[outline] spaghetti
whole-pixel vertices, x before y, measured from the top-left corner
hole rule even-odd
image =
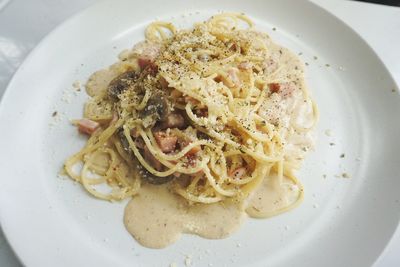
[[[170,189],[192,203],[214,203],[229,199],[243,201],[266,179],[275,179],[282,185],[287,178],[301,190],[297,200],[272,214],[258,214],[255,209],[248,211],[256,217],[267,217],[287,210],[300,203],[304,192],[301,185],[292,172],[299,168],[307,152],[312,146],[311,133],[318,116],[318,111],[304,83],[302,63],[291,52],[273,43],[268,35],[255,31],[252,21],[243,14],[226,13],[213,16],[207,21],[195,24],[191,29],[178,30],[171,23],[155,22],[149,25],[145,32],[146,40],[121,53],[120,60],[108,69],[95,73],[87,83],[87,91],[92,97],[85,105],[84,119],[75,121],[81,131],[91,135],[84,148],[65,162],[65,169],[69,176],[81,183],[86,190],[97,198],[108,200],[119,200],[131,197],[139,191],[141,183],[162,184],[167,183]]]

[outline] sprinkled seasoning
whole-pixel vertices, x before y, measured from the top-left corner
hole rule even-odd
[[[346,173],[342,173],[342,177],[345,178],[350,178],[350,176]]]

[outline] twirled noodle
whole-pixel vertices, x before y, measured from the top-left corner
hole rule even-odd
[[[214,15],[207,21],[195,25],[193,29],[177,30],[171,23],[158,21],[149,25],[145,32],[146,40],[120,55],[121,61],[111,66],[106,72],[108,78],[92,76],[88,88],[94,84],[102,88],[89,88],[93,98],[86,104],[85,117],[98,124],[84,148],[65,162],[65,169],[69,176],[81,183],[87,191],[96,197],[108,200],[118,200],[132,196],[138,192],[141,182],[158,183],[169,183],[171,190],[190,202],[210,204],[228,199],[244,200],[266,179],[274,179],[282,187],[289,181],[300,189],[298,198],[291,204],[271,213],[261,213],[249,208],[248,213],[256,217],[266,217],[283,212],[299,204],[303,196],[303,188],[293,174],[294,169],[298,168],[306,153],[313,146],[310,133],[318,118],[318,110],[308,91],[303,78],[302,63],[289,51],[273,43],[268,35],[255,31],[252,21],[243,14],[231,13]],[[96,187],[103,184],[108,185],[110,190],[104,193]],[[84,132],[89,132],[77,121]]]

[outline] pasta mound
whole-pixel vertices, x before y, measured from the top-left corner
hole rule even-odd
[[[65,169],[72,178],[82,183],[85,189],[98,198],[109,200],[120,200],[132,196],[138,192],[142,182],[157,184],[168,183],[172,191],[191,202],[200,203],[214,203],[226,199],[243,200],[265,179],[277,179],[282,182],[285,175],[302,189],[301,185],[292,172],[299,168],[307,152],[313,145],[311,133],[318,116],[316,107],[309,95],[304,82],[302,63],[290,51],[273,43],[268,35],[254,30],[252,22],[243,14],[217,14],[190,29],[177,30],[171,23],[155,22],[149,25],[145,32],[146,40],[121,53],[120,60],[108,69],[97,72],[88,80],[87,89],[92,98],[85,105],[84,119],[75,121],[81,131],[91,135],[84,148],[65,162]],[[98,185],[106,185],[110,190],[106,192],[100,189]],[[78,171],[75,167],[79,162],[84,165]]]

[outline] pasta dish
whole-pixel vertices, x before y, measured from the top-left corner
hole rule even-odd
[[[137,43],[133,48],[122,52],[117,63],[92,75],[86,85],[90,98],[84,106],[84,118],[74,121],[80,132],[90,135],[87,143],[80,151],[66,160],[65,169],[69,176],[80,183],[90,194],[100,199],[115,201],[133,197],[133,202],[144,187],[163,187],[190,206],[214,206],[219,203],[237,203],[252,217],[267,217],[281,213],[296,206],[303,197],[303,187],[293,172],[299,168],[309,149],[313,147],[312,131],[318,116],[317,109],[305,85],[303,63],[287,49],[275,44],[268,35],[255,30],[252,21],[243,14],[225,13],[212,16],[209,20],[196,24],[190,29],[177,29],[169,22],[153,22],[145,30],[145,41]],[[274,184],[275,188],[289,188],[284,192],[295,192],[277,208],[264,210],[248,204],[250,198],[266,180]]]

